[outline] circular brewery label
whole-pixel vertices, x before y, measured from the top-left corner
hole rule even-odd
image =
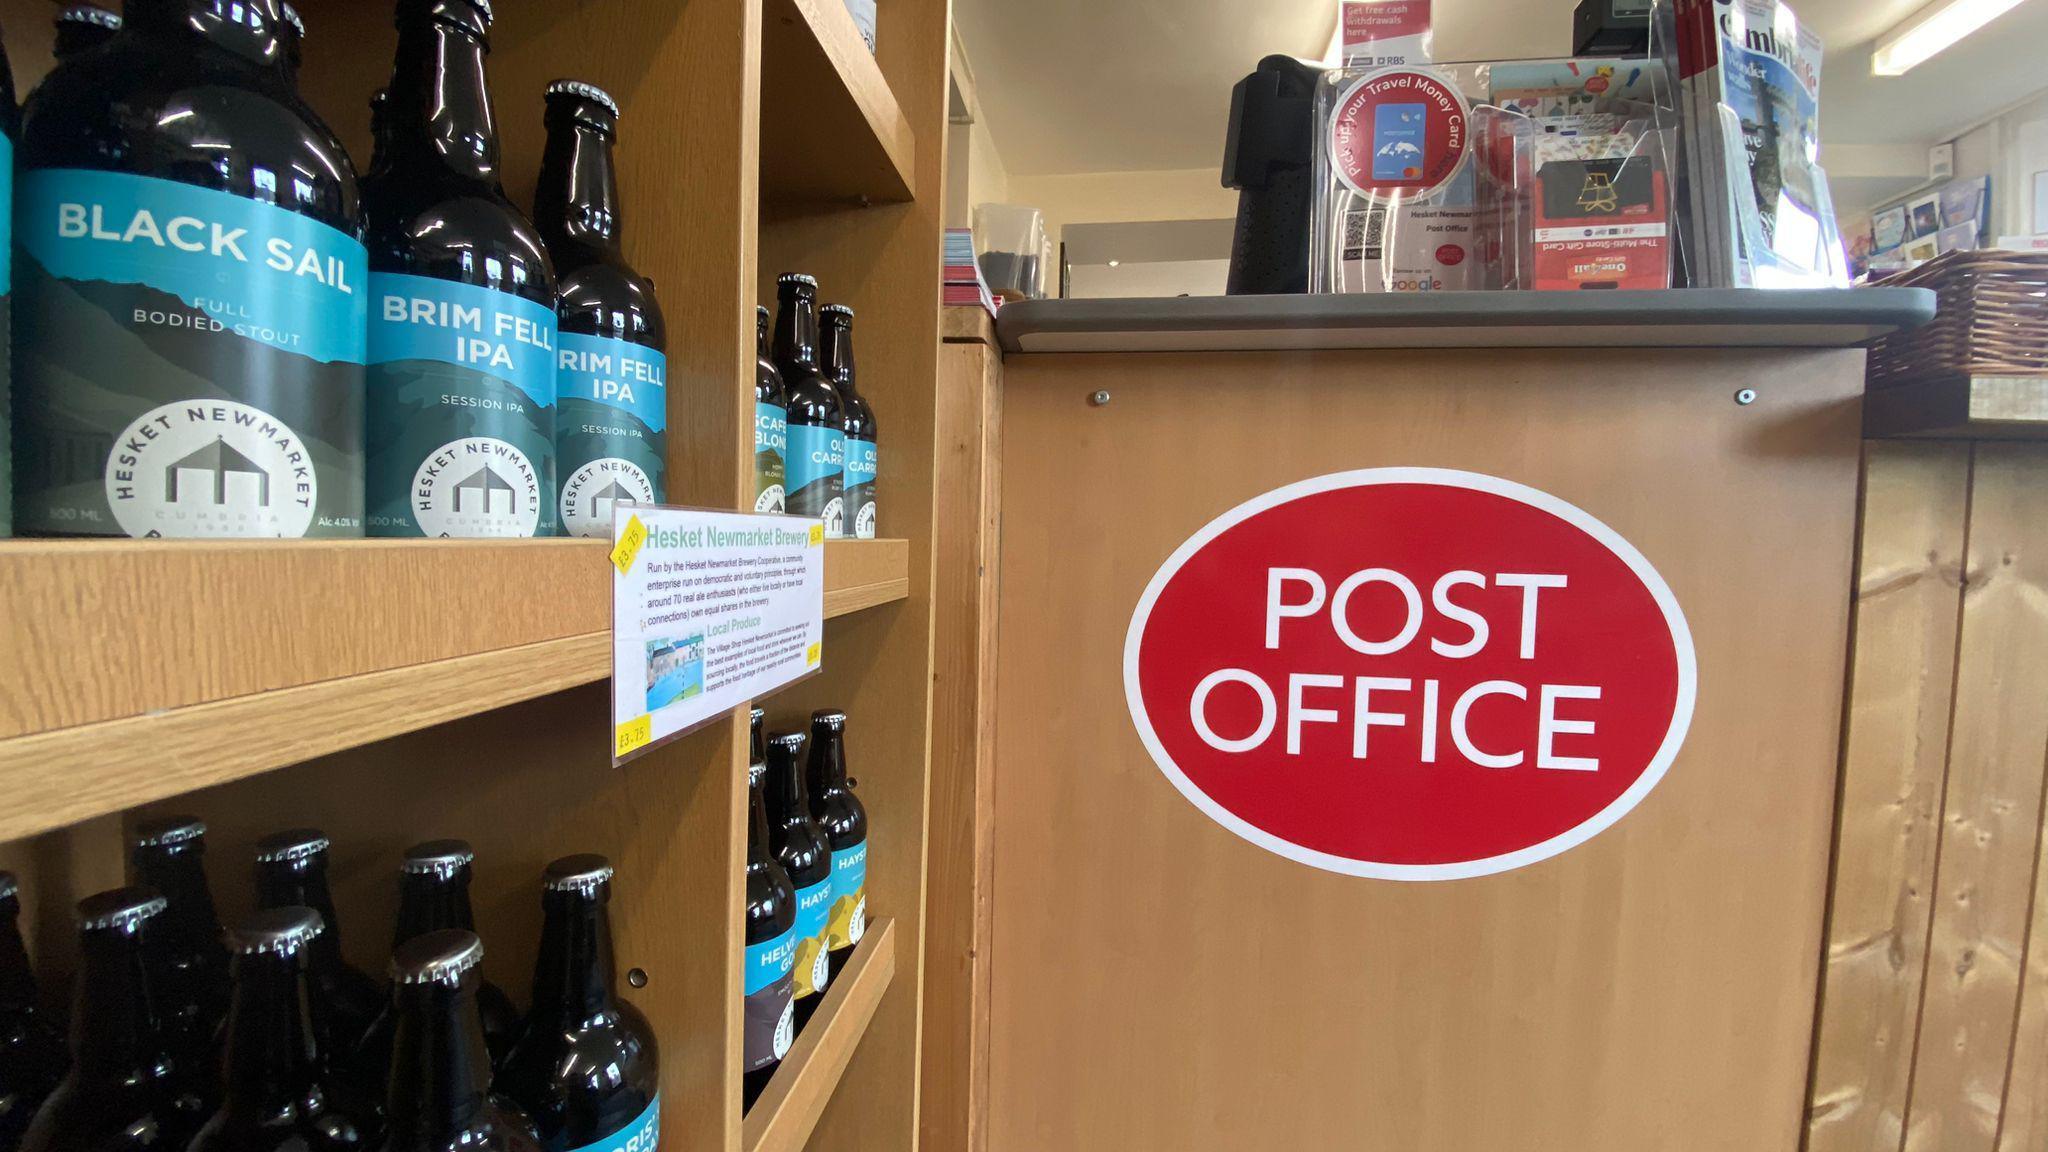
[[[304,537],[313,522],[318,489],[313,461],[302,438],[284,422],[258,408],[227,399],[198,398],[159,405],[140,415],[115,439],[105,470],[105,491],[115,519],[125,533],[135,537]]]
[[[1470,109],[1454,86],[1434,72],[1395,66],[1367,74],[1346,87],[1337,99],[1326,143],[1336,175],[1350,189],[1376,199],[1413,199],[1430,195],[1447,185],[1457,174],[1470,150]]]
[[[542,481],[530,458],[513,444],[491,437],[470,437],[448,442],[427,457],[417,471],[407,499],[424,535],[432,537],[475,538],[494,537],[532,537],[538,529]]]
[[[1697,668],[1690,633],[1675,596],[1644,555],[1610,527],[1560,498],[1498,477],[1428,468],[1387,468],[1328,475],[1266,493],[1220,516],[1183,544],[1155,574],[1131,617],[1124,654],[1125,699],[1138,733],[1163,775],[1194,805],[1228,830],[1276,854],[1329,871],[1386,879],[1435,880],[1490,875],[1542,861],[1586,841],[1628,814],[1660,782],[1683,744],[1694,706]]]
[[[559,501],[559,513],[565,534],[573,537],[610,538],[613,532],[613,508],[625,504],[655,504],[652,480],[636,463],[618,458],[602,458],[585,463],[563,480]]]
[[[757,497],[755,512],[764,514],[771,513],[781,513],[784,508],[784,492],[782,484],[773,484],[763,488]]]

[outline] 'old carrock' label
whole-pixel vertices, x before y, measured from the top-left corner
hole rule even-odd
[[[367,279],[365,250],[352,236],[295,212],[225,193],[151,177],[76,169],[46,169],[20,176],[15,217],[20,305],[15,381],[17,527],[33,533],[186,537],[353,536],[363,531],[362,424]]]
[[[556,535],[558,519],[554,478],[557,320],[552,308],[507,292],[406,274],[373,273],[369,276],[370,314],[367,422],[369,531],[374,536],[521,537]]]
[[[621,503],[656,504],[665,503],[666,358],[660,351],[616,339],[561,332],[558,364],[557,467],[560,478],[559,513],[565,535],[608,539],[613,533],[613,508]]]

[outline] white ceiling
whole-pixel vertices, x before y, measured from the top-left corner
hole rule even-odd
[[[1231,88],[1268,53],[1321,57],[1334,22],[1335,0],[954,0],[956,22],[976,77],[981,107],[1005,167],[1014,175],[1220,167]],[[1795,8],[1830,46],[1822,77],[1823,125],[1827,141],[1858,144],[1927,143],[2048,84],[2040,63],[2048,40],[2048,0],[2027,0],[1992,26],[1904,78],[1880,79],[1869,75],[1869,41],[1921,6],[1924,0],[1795,0]],[[1573,0],[1435,0],[1436,59],[1447,61],[1567,55]]]

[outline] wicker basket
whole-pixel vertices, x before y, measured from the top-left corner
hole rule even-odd
[[[1949,253],[1884,281],[1884,286],[1927,287],[1937,291],[1939,309],[1934,320],[1921,328],[1890,334],[1872,342],[1868,359],[1867,386],[1872,389],[1897,387],[1930,380],[1993,376],[2048,377],[2048,253],[1981,250]]]

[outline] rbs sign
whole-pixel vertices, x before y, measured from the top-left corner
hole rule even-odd
[[[1656,785],[1682,746],[1694,705],[1696,668],[1690,633],[1674,596],[1645,558],[1607,526],[1553,496],[1490,476],[1433,469],[1391,468],[1324,476],[1264,494],[1207,525],[1161,566],[1138,604],[1125,643],[1125,693],[1137,730],[1163,773],[1196,806],[1234,832],[1271,851],[1328,870],[1369,877],[1427,880],[1489,875],[1545,859],[1588,839],[1624,816]]]

